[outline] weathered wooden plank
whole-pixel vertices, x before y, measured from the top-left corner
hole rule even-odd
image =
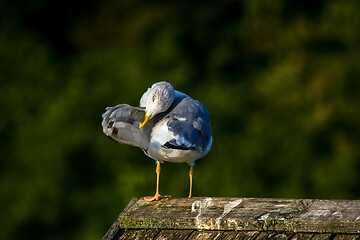
[[[312,238],[314,235],[314,233],[296,233],[296,234],[292,236],[291,240],[308,240],[312,239]]]
[[[194,231],[189,237],[187,240],[218,240],[223,239],[224,235],[225,236],[223,231]]]
[[[268,239],[281,240],[287,240],[291,238],[291,236],[295,233],[289,232],[271,231],[264,231],[266,232],[262,232],[257,236],[256,240],[264,240]]]
[[[184,239],[188,239],[188,236],[194,231],[192,230],[161,230],[156,236],[154,239],[159,240],[169,240]]]
[[[225,231],[223,240],[252,240],[256,239],[256,237],[261,233],[258,231]]]
[[[330,240],[332,236],[332,234],[314,234],[313,238],[310,240]]]
[[[237,230],[262,231],[266,230],[279,231],[325,233],[360,233],[360,200],[347,201],[343,200],[312,200],[274,199],[240,198],[169,198],[160,201],[149,203],[141,199],[137,201],[124,211],[119,217],[119,223],[121,228],[143,228],[176,229],[227,230]]]
[[[340,234],[338,235],[334,235],[336,236],[332,239],[335,240],[354,240],[359,239],[359,235],[347,234]]]
[[[139,230],[128,229],[130,230],[126,230],[119,238],[116,238],[116,240],[129,240],[129,239],[133,240],[154,239],[157,234],[158,234],[160,230],[151,229],[149,230],[137,229]],[[115,238],[113,239],[115,240]]]

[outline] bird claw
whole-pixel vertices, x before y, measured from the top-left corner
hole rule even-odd
[[[150,196],[144,197],[144,200],[148,202],[157,201],[158,201],[164,198],[169,198],[173,196],[169,195],[165,195],[155,194],[154,196]]]

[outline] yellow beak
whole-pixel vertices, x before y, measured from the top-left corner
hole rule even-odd
[[[139,125],[139,129],[143,127],[148,120],[150,119],[151,115],[147,115],[147,113],[146,111],[143,119],[143,120]]]

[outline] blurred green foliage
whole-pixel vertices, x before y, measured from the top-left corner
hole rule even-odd
[[[212,149],[206,157],[198,161],[195,168],[194,196],[278,197],[295,198],[331,198],[354,199],[360,197],[360,113],[358,105],[360,101],[360,1],[229,1],[145,1],[141,2],[109,0],[105,1],[48,1],[0,0],[0,148],[0,173],[1,239],[100,239],[131,198],[154,194],[155,188],[155,162],[147,157],[139,149],[115,143],[106,138],[101,129],[101,116],[105,107],[123,103],[137,105],[142,94],[152,83],[162,80],[170,81],[175,88],[188,94],[206,105],[210,113],[214,140]],[[164,163],[162,168],[160,193],[186,198],[188,190],[188,165]]]

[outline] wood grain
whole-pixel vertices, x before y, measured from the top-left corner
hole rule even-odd
[[[182,229],[205,230],[227,231],[231,230],[242,231],[275,231],[292,232],[321,233],[340,233],[345,234],[360,233],[360,200],[322,200],[300,199],[270,199],[248,198],[204,198],[174,198],[164,199],[160,201],[149,203],[142,199],[132,202],[123,212],[118,219],[120,228],[127,229]]]

